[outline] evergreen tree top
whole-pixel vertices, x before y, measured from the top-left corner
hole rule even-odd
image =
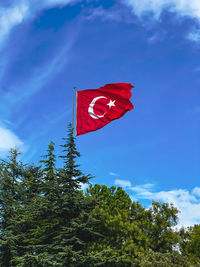
[[[80,158],[80,153],[78,152],[76,147],[75,138],[73,134],[73,130],[71,122],[68,126],[68,136],[65,138],[63,138],[64,142],[64,144],[60,146],[63,147],[63,155],[59,157],[62,158],[64,162],[64,167],[59,169],[60,182],[67,191],[69,190],[80,189],[81,185],[81,183],[88,183],[88,180],[92,178],[92,176],[88,175],[84,175],[80,169],[79,168],[80,164],[76,164],[76,160],[79,156]]]

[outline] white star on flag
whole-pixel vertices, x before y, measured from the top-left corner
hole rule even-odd
[[[107,104],[109,107],[110,110],[112,106],[115,106],[115,104],[114,104],[116,100],[112,101],[111,99],[110,102]]]

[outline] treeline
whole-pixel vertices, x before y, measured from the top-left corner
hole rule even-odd
[[[110,187],[98,185],[90,186],[85,193],[81,190],[81,185],[89,182],[92,176],[83,174],[76,163],[76,158],[80,156],[76,148],[71,126],[70,124],[67,138],[63,138],[62,152],[63,167],[57,168],[53,141],[48,147],[47,154],[43,156],[38,166],[31,164],[24,164],[18,159],[19,153],[15,150],[11,150],[7,160],[2,160],[0,164],[0,267],[7,267],[15,266],[20,267],[45,267],[58,266],[62,267],[85,266],[106,266],[160,266],[200,266],[200,224],[193,227],[174,230],[178,220],[178,211],[172,204],[153,202],[151,208],[147,209],[137,202],[132,202],[130,198],[122,188]]]

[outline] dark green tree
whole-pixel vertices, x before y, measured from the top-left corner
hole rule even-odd
[[[53,196],[56,201],[57,219],[59,223],[54,230],[55,238],[54,236],[51,248],[51,252],[53,256],[53,261],[62,266],[83,266],[83,262],[89,261],[88,255],[84,254],[84,249],[88,241],[94,236],[95,232],[93,228],[94,219],[91,215],[91,211],[93,204],[90,198],[84,196],[83,192],[81,190],[81,183],[87,183],[91,177],[90,175],[85,175],[79,170],[79,166],[76,162],[77,157],[80,157],[80,153],[76,150],[75,139],[73,135],[73,131],[71,123],[68,128],[68,137],[63,139],[65,143],[62,145],[63,149],[63,155],[61,157],[64,162],[63,168],[58,169],[56,174],[57,180],[57,197]]]
[[[11,261],[14,256],[19,252],[19,242],[17,234],[16,220],[19,208],[22,200],[21,197],[22,190],[21,189],[20,182],[22,178],[23,169],[24,167],[22,163],[18,161],[18,157],[20,153],[19,154],[15,148],[9,152],[8,161],[2,161],[0,167],[0,230],[1,234],[0,239],[0,266],[7,266],[7,267],[11,266]]]
[[[44,174],[44,179],[45,183],[54,182],[55,182],[56,174],[56,155],[54,154],[55,149],[54,147],[55,145],[53,141],[51,141],[48,147],[48,151],[47,149],[48,154],[41,157],[44,158],[39,162],[44,164],[43,172]]]
[[[41,238],[38,232],[36,236],[36,233],[40,226],[40,212],[43,201],[42,200],[42,172],[40,166],[34,166],[33,164],[29,165],[26,165],[23,171],[22,179],[20,183],[21,189],[21,203],[18,210],[15,220],[16,220],[15,224],[17,229],[16,236],[19,241],[19,247],[20,249],[17,254],[12,260],[12,266],[24,266],[22,265],[18,265],[18,261],[19,262],[30,255],[36,255],[39,253],[41,244],[40,242]]]
[[[48,147],[47,155],[42,156],[44,159],[40,161],[45,167],[30,165],[25,169],[22,183],[24,196],[18,221],[19,226],[23,232],[22,246],[24,249],[24,253],[14,258],[13,261],[17,266],[54,266],[50,264],[52,256],[50,252],[50,249],[54,235],[54,229],[59,223],[57,216],[57,212],[58,210],[56,204],[58,188],[56,181],[56,171],[55,166],[56,158],[54,154],[54,144],[52,141]]]
[[[64,164],[63,168],[60,168],[59,173],[59,181],[60,185],[62,188],[64,193],[76,192],[76,189],[80,189],[82,184],[89,183],[89,179],[93,178],[89,175],[84,175],[80,169],[79,170],[79,166],[76,162],[77,158],[79,158],[81,154],[77,151],[75,142],[75,138],[73,132],[73,128],[71,124],[69,124],[68,129],[68,134],[67,138],[63,138],[64,144],[60,146],[63,148],[63,153],[64,154],[59,157],[63,159]]]

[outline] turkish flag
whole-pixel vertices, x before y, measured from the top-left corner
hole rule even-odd
[[[77,111],[76,132],[76,136],[81,135],[101,128],[113,120],[117,119],[121,117],[128,111],[133,110],[133,105],[129,100],[131,96],[131,89],[133,86],[129,83],[114,83],[112,84],[108,84],[103,87],[96,89],[90,89],[81,91],[77,91]]]

